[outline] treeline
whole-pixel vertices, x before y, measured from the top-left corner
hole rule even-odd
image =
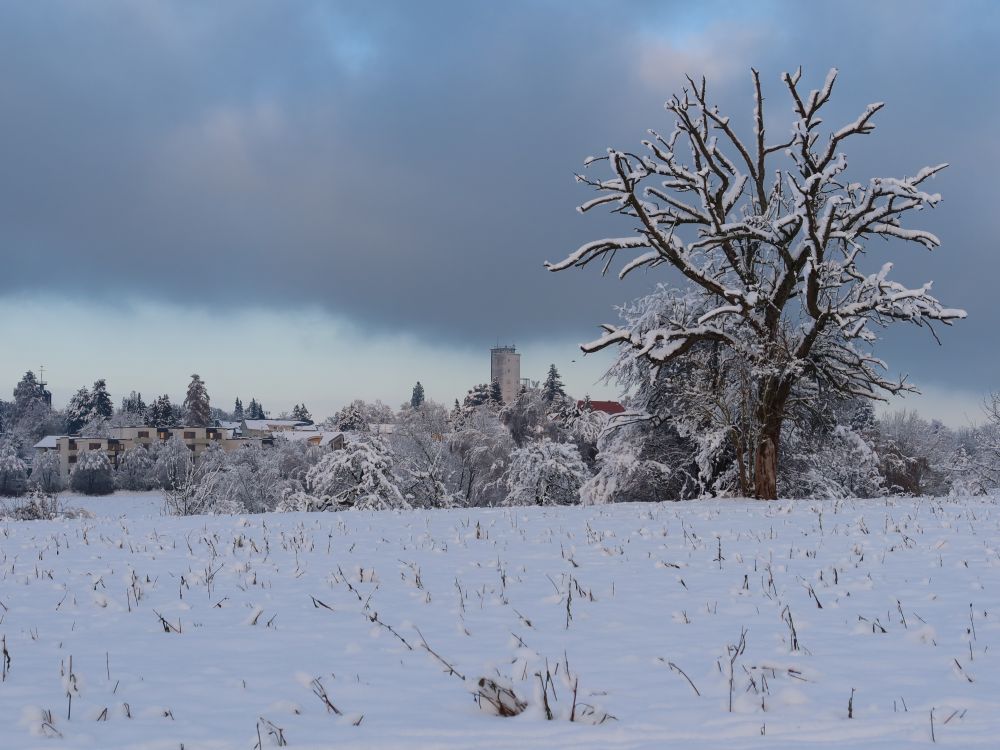
[[[687,400],[689,385],[663,371],[651,374],[640,360],[622,356],[609,375],[627,394],[624,413],[611,417],[567,396],[554,366],[542,388],[523,388],[512,403],[504,404],[491,384],[476,386],[450,408],[426,399],[418,382],[409,401],[396,411],[381,403],[350,402],[323,425],[349,434],[345,450],[331,451],[278,437],[273,448],[247,447],[229,454],[213,446],[196,465],[183,442],[176,438],[148,449],[137,447],[125,452],[114,468],[100,451],[82,454],[69,479],[69,489],[85,493],[161,489],[173,513],[254,512],[281,510],[389,509],[678,500],[715,496],[745,496],[739,435],[734,425],[719,427],[707,411],[719,408],[719,401]],[[782,448],[779,485],[786,497],[875,497],[893,494],[930,495],[985,493],[1000,485],[1000,396],[989,400],[983,425],[958,431],[906,411],[877,419],[869,401],[822,394],[798,405]],[[64,488],[55,454],[41,454],[30,467],[9,440],[0,449],[0,494],[52,493]]]
[[[190,426],[211,426],[216,420],[233,421],[270,418],[262,404],[254,397],[246,407],[240,398],[236,398],[233,409],[228,411],[212,406],[206,384],[197,373],[192,375],[182,402],[174,403],[168,393],[160,395],[147,402],[140,391],[131,390],[116,409],[105,379],[99,379],[90,386],[83,386],[75,392],[64,408],[53,408],[50,395],[32,371],[28,371],[15,386],[11,402],[0,399],[0,440],[11,443],[21,458],[28,458],[33,445],[45,435],[77,434],[92,437],[107,437],[111,428],[147,425],[163,427]],[[295,405],[290,413],[282,412],[276,418],[312,422],[312,417],[304,403]]]

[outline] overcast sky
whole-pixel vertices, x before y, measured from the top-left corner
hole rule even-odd
[[[304,400],[321,417],[355,396],[400,404],[419,378],[432,398],[449,401],[490,376],[488,348],[499,340],[524,350],[523,375],[539,378],[553,361],[575,394],[613,395],[596,382],[609,359],[580,356],[577,347],[616,315],[612,308],[664,279],[658,270],[624,283],[590,270],[548,274],[542,261],[560,259],[582,242],[631,229],[610,217],[573,211],[588,195],[572,178],[584,158],[611,146],[636,147],[648,128],[670,128],[661,104],[690,74],[707,76],[720,104],[738,120],[750,116],[749,66],[762,70],[771,122],[786,128],[790,115],[778,75],[801,64],[807,80],[818,87],[831,65],[842,71],[829,117],[849,121],[871,101],[887,101],[874,134],[847,151],[852,177],[901,176],[945,160],[952,165],[932,185],[945,199],[933,214],[919,217],[944,243],[934,254],[912,248],[874,248],[879,260],[894,260],[901,282],[933,280],[936,297],[969,312],[969,320],[944,332],[942,347],[925,335],[893,334],[878,351],[928,392],[912,404],[955,425],[973,419],[983,392],[1000,386],[998,224],[1000,2],[677,3],[661,2],[390,3],[245,0],[207,3],[50,1],[0,4],[0,387],[8,391],[24,371],[44,363],[58,406],[79,386],[105,376],[116,400],[130,389],[181,397],[191,372],[201,373],[217,406],[256,395],[273,414]]]

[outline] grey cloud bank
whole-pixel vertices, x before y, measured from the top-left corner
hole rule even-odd
[[[875,134],[849,152],[852,177],[911,173],[926,163],[951,162],[933,186],[946,200],[924,223],[944,241],[933,255],[888,248],[874,260],[896,260],[902,281],[932,280],[943,302],[968,309],[971,319],[944,333],[944,349],[911,332],[891,335],[883,351],[890,364],[924,381],[951,382],[973,392],[996,386],[1000,368],[994,283],[1000,274],[996,207],[1000,106],[996,98],[998,11],[994,3],[765,3],[652,3],[328,3],[308,2],[191,3],[9,3],[0,10],[0,210],[1,296],[52,292],[83,303],[132,295],[174,305],[327,309],[375,335],[408,334],[432,345],[487,346],[498,337],[524,343],[588,339],[617,304],[662,280],[656,271],[624,283],[592,273],[546,274],[541,262],[560,258],[583,241],[630,230],[612,217],[578,216],[572,208],[588,196],[571,178],[585,157],[612,145],[635,147],[648,127],[669,128],[661,102],[682,84],[684,73],[707,74],[720,102],[736,119],[749,116],[748,67],[757,66],[766,78],[774,128],[787,127],[789,109],[777,82],[780,71],[801,64],[818,86],[830,66],[841,68],[836,113],[849,121],[870,101],[886,100]]]

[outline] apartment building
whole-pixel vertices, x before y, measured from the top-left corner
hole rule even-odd
[[[144,426],[111,428],[108,437],[92,437],[52,435],[43,438],[33,447],[39,452],[53,452],[58,453],[62,475],[68,477],[81,454],[88,451],[103,451],[115,468],[125,450],[138,446],[149,449],[174,437],[181,439],[197,461],[210,446],[217,445],[228,453],[243,447],[272,447],[277,437],[306,442],[317,447],[333,450],[344,449],[346,437],[340,432],[323,430],[305,423],[286,420],[245,420],[240,428],[229,426],[198,427],[182,426],[169,428]]]
[[[140,426],[111,428],[109,436],[103,437],[62,436],[47,436],[34,445],[38,452],[55,452],[59,455],[61,472],[65,476],[69,476],[80,455],[88,451],[103,451],[113,466],[117,466],[121,456],[126,450],[138,446],[150,447],[178,436],[191,452],[196,460],[213,444],[218,445],[227,453],[245,446],[261,445],[265,446],[273,444],[272,436],[252,438],[234,436],[233,430],[216,427],[183,426],[172,428]]]

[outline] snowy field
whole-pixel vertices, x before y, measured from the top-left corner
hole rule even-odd
[[[1000,518],[995,499],[769,503],[726,501],[574,508],[162,518],[156,495],[120,496],[86,502],[95,519],[0,524],[0,634],[6,647],[0,696],[0,748],[130,748],[184,750],[286,746],[297,748],[695,748],[980,746],[996,747],[1000,724]],[[497,700],[524,711],[511,718],[496,715],[488,699],[476,699],[479,678],[489,678],[482,691],[513,688]]]

